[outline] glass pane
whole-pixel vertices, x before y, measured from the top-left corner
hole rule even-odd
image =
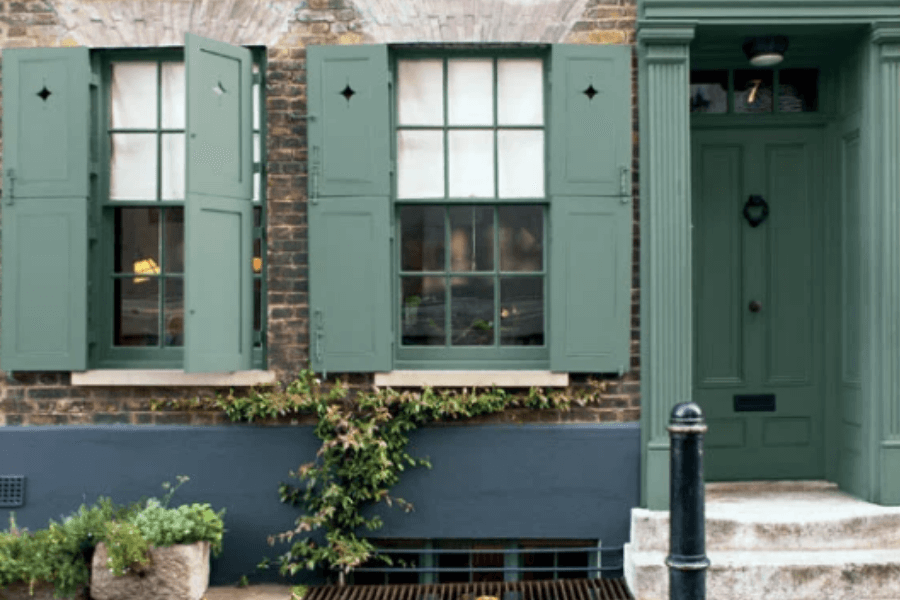
[[[494,263],[493,257],[494,251],[494,212],[493,207],[475,206],[451,206],[449,210],[451,233],[451,259],[450,270],[455,271],[492,271]]]
[[[494,124],[493,115],[493,65],[491,60],[449,60],[448,65],[448,124],[453,125],[490,125]]]
[[[165,211],[165,273],[182,273],[184,270],[184,209],[180,208],[167,208]]]
[[[472,131],[449,131],[449,196],[459,198],[494,198],[494,132],[490,130],[474,130]]]
[[[159,280],[154,278],[136,278],[134,279],[116,279],[114,283],[115,328],[114,335],[114,343],[118,346],[158,346],[158,324]]]
[[[261,148],[260,146],[261,142],[259,133],[253,133],[253,159],[254,163],[259,163],[261,159]],[[253,175],[253,191],[252,200],[255,202],[259,201],[260,197],[260,173],[256,171]]]
[[[494,345],[494,279],[490,277],[453,277],[451,281],[451,305],[452,345],[457,346],[465,345],[474,346]]]
[[[784,69],[779,72],[779,91],[778,112],[813,112],[818,110],[818,69]]]
[[[113,134],[111,146],[110,175],[110,199],[115,200],[156,200],[157,174],[156,147],[156,134]]]
[[[398,62],[398,117],[400,125],[443,125],[443,64],[441,60],[407,60]]]
[[[692,113],[726,113],[728,109],[728,70],[717,71],[700,70],[690,72],[690,105]]]
[[[147,275],[156,275],[160,274],[159,234],[160,210],[155,208],[116,208],[115,213],[115,272],[120,273],[131,273]],[[147,279],[147,277],[138,278],[139,283]]]
[[[416,131],[400,130],[398,134],[397,142],[398,150],[398,198],[435,198],[444,196],[444,152],[442,131]]]
[[[254,331],[261,332],[262,294],[262,282],[260,278],[254,278]]]
[[[773,72],[769,70],[736,70],[734,74],[734,83],[735,113],[758,113],[773,112]]]
[[[262,267],[263,263],[262,258],[262,244],[260,239],[256,238],[253,242],[253,248],[252,269],[254,273],[259,274],[262,272]]]
[[[501,130],[497,132],[498,140],[498,162],[499,194],[500,198],[544,198],[544,132],[540,130]]]
[[[401,271],[445,271],[444,247],[445,243],[445,207],[429,206],[407,206],[401,208],[400,214],[401,226]]]
[[[183,346],[184,342],[184,295],[183,282],[182,278],[167,277],[165,280],[165,301],[164,308],[165,330],[165,338],[164,342],[166,346]]]
[[[424,346],[442,346],[446,344],[445,333],[445,281],[443,277],[402,277],[401,321],[403,345]]]
[[[498,60],[498,87],[497,91],[498,117],[498,123],[502,125],[543,125],[543,76],[542,61],[535,59],[527,60]]]
[[[157,128],[157,62],[120,62],[112,64],[111,87],[111,128]]]
[[[540,272],[543,268],[543,218],[544,209],[540,206],[501,206],[498,210],[498,214],[500,226],[499,236],[500,254],[500,270],[507,272]]]
[[[176,134],[162,134],[162,185],[161,196],[163,200],[183,200],[185,185],[185,136],[181,133]]]
[[[162,128],[185,129],[185,64],[180,62],[165,62],[161,64],[162,72]]]
[[[253,127],[254,131],[258,131],[260,128],[260,85],[255,83],[252,85],[252,95]]]
[[[544,345],[544,292],[543,277],[502,277],[500,281],[500,328],[501,345]]]

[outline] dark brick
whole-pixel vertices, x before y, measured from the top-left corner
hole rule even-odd
[[[33,388],[27,390],[27,397],[30,399],[40,400],[49,399],[56,399],[67,398],[71,396],[73,391],[71,388]]]
[[[92,415],[91,419],[94,424],[126,424],[130,423],[130,418],[128,413],[124,412],[118,412],[114,413],[96,413]]]

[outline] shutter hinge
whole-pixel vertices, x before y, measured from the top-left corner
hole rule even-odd
[[[624,197],[630,193],[629,187],[630,188],[629,184],[630,168],[624,165],[619,166],[620,174],[620,192]],[[622,202],[626,204],[628,200],[623,198]]]
[[[319,189],[318,190],[319,182],[319,146],[313,146],[312,159],[310,163],[310,180],[311,184],[310,195],[310,202],[315,205],[318,201]]]
[[[252,173],[260,173],[261,171],[261,163],[257,162],[254,162],[252,168]]]
[[[6,194],[5,203],[8,205],[12,205],[14,202],[14,190],[16,175],[16,171],[13,167],[7,170],[7,174],[9,179],[9,187],[8,194]]]
[[[95,72],[93,72],[92,71],[90,80],[89,85],[93,87],[99,87],[100,85],[100,77],[99,73]]]
[[[261,84],[262,76],[261,78],[261,73],[256,72],[258,73],[253,73],[252,82],[254,84]]]

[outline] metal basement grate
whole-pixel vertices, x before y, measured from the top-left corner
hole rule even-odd
[[[561,580],[426,584],[327,586],[312,587],[303,600],[499,600],[634,600],[623,579],[561,579]]]
[[[14,475],[12,476],[0,476],[0,507],[5,508],[11,508],[23,506],[24,502],[25,477],[21,475]]]

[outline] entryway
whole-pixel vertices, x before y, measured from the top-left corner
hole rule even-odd
[[[762,128],[756,127],[692,129],[694,356],[694,401],[701,405],[710,428],[706,439],[705,472],[707,481],[824,478],[824,357],[823,340],[825,283],[823,257],[823,133],[820,127],[794,128]]]

